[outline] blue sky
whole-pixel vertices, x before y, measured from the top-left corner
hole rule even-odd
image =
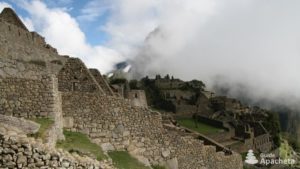
[[[89,67],[97,68],[103,73],[107,73],[112,70],[117,63],[131,59],[136,56],[138,50],[143,44],[146,38],[158,25],[158,16],[155,12],[158,8],[159,1],[145,0],[90,0],[88,1],[78,0],[0,0],[0,10],[8,6],[13,8],[30,31],[35,31],[45,37],[46,42],[58,49],[59,54],[72,56],[81,58]]]
[[[88,41],[91,45],[104,44],[108,41],[109,37],[109,35],[104,31],[103,31],[101,27],[105,25],[110,16],[110,12],[109,9],[104,9],[106,10],[100,13],[102,14],[94,14],[98,16],[96,16],[91,19],[88,18],[82,19],[79,18],[83,15],[85,15],[83,9],[88,7],[88,6],[91,1],[75,0],[61,0],[55,1],[51,0],[47,0],[43,2],[50,8],[59,8],[63,9],[78,21],[79,25],[81,29],[85,34]],[[15,10],[18,14],[25,18],[26,17],[30,17],[28,12],[23,8],[18,5],[19,1],[9,0],[3,0],[5,1],[0,1],[0,2],[4,2],[10,4]],[[105,0],[99,0],[98,3],[100,5],[107,1]],[[108,5],[110,4],[105,4]]]

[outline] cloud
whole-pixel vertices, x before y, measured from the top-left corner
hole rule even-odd
[[[47,42],[56,47],[60,53],[82,58],[89,66],[98,68],[104,72],[111,70],[114,64],[120,61],[128,60],[132,63],[132,68],[139,76],[169,73],[186,80],[197,78],[203,80],[209,88],[214,89],[225,88],[228,94],[234,97],[240,96],[247,97],[253,100],[266,100],[299,109],[300,93],[300,80],[299,76],[300,68],[300,51],[298,46],[300,37],[300,13],[298,9],[300,1],[296,0],[285,1],[277,0],[270,1],[252,0],[230,0],[226,1],[220,0],[154,0],[91,0],[81,11],[82,15],[77,18],[70,16],[67,11],[62,8],[49,8],[41,1],[32,0],[22,5],[30,14],[30,19],[35,30],[39,32],[46,37]],[[110,38],[105,46],[93,46],[88,43],[84,33],[80,29],[76,19],[88,21],[95,21],[106,12],[110,12],[106,23],[100,27]]]
[[[73,57],[78,57],[82,59],[89,67],[94,67],[105,73],[112,69],[113,65],[122,59],[119,53],[111,49],[104,46],[93,46],[88,43],[86,39],[85,35],[80,28],[75,18],[68,14],[64,8],[49,8],[41,1],[34,0],[32,1],[23,1],[21,6],[29,13],[29,17],[32,24],[35,30],[45,37],[46,41],[53,46],[58,49],[58,53],[65,55],[69,55]]]
[[[103,15],[107,12],[112,8],[112,0],[91,0],[93,1],[89,1],[81,10],[81,15],[77,17],[79,20],[84,21],[94,21],[99,17]]]
[[[236,96],[243,93],[254,99],[266,99],[298,108],[298,104],[300,100],[300,81],[299,74],[300,70],[299,29],[300,12],[298,9],[300,1],[294,0],[284,2],[280,0],[269,1],[251,0],[230,0],[225,2],[221,0],[159,0],[155,1],[149,0],[121,0],[115,2],[115,8],[110,19],[105,28],[112,38],[110,44],[131,61],[135,70],[142,75],[149,75],[169,73],[184,79],[191,79],[195,78],[204,80],[210,88],[217,86],[228,86],[229,94]]]
[[[13,7],[9,4],[5,2],[0,2],[0,10],[1,12],[4,8],[8,7],[12,8]]]

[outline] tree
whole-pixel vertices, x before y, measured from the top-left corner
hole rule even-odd
[[[138,85],[138,81],[136,80],[131,80],[129,83],[130,89],[139,89]]]

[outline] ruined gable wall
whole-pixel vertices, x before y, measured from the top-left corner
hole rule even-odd
[[[25,30],[27,30],[26,26],[25,26],[14,11],[10,8],[4,8],[0,15],[0,18],[4,20],[9,23],[13,24]]]
[[[128,100],[91,93],[75,92],[62,92],[62,98],[63,116],[69,118],[73,118],[74,122],[70,130],[80,131],[86,133],[95,142],[100,145],[107,144],[112,144],[117,150],[127,150],[137,156],[142,156],[147,158],[152,164],[177,159],[179,169],[195,169],[203,167],[210,169],[223,169],[242,168],[242,163],[240,156],[236,154],[226,156],[221,153],[217,153],[214,147],[208,146],[204,146],[202,142],[198,140],[167,131],[163,126],[161,115],[148,109],[142,108],[132,107]]]
[[[106,95],[113,96],[113,92],[106,80],[102,77],[101,73],[96,69],[89,69],[90,72],[94,77],[100,86],[106,94]]]
[[[58,84],[59,91],[67,92],[71,91],[92,92],[98,92],[102,94],[104,94],[104,92],[95,79],[89,71],[81,60],[77,58],[69,58],[63,67],[58,74],[58,78],[59,86]]]
[[[16,60],[30,61],[35,60],[40,60],[48,62],[55,60],[60,61],[64,63],[66,58],[58,55],[57,50],[46,43],[44,38],[38,34],[34,32],[30,32],[23,29],[13,24],[7,22],[0,18],[0,50],[1,58],[4,58]]]

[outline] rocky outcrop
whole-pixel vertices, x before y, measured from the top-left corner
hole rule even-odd
[[[40,125],[34,122],[28,120],[17,118],[16,117],[1,115],[0,113],[0,124],[5,125],[22,130],[23,133],[27,134],[31,134],[35,133],[39,130],[40,126]]]

